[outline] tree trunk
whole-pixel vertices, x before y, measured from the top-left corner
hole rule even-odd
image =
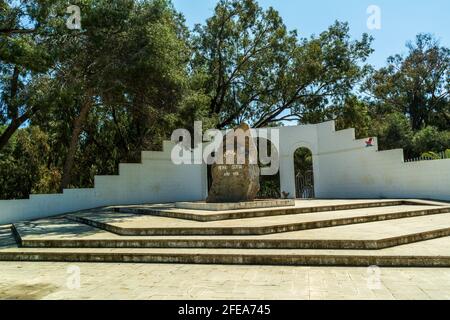
[[[4,132],[0,136],[0,151],[7,145],[9,141],[12,136],[24,122],[28,120],[31,112],[27,112],[23,114],[23,115],[19,117],[17,107],[12,114],[13,119],[10,124]],[[13,75],[11,81],[11,90],[9,98],[11,102],[17,95],[20,72],[19,68],[16,65],[14,68]]]
[[[61,181],[60,191],[62,192],[71,182],[73,165],[75,156],[77,149],[79,141],[79,137],[84,125],[88,115],[92,107],[91,97],[88,97],[88,99],[82,106],[79,116],[75,119],[70,143],[66,158],[63,169],[63,173]]]
[[[24,122],[28,120],[28,114],[25,114],[19,118],[13,119],[13,120],[4,132],[0,136],[0,151],[7,145],[9,141],[12,136],[19,128]]]

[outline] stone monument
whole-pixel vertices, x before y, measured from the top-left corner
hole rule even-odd
[[[221,152],[218,153],[218,157],[215,164],[212,165],[212,184],[206,203],[228,203],[254,201],[260,188],[259,180],[260,170],[257,159],[257,147],[252,137],[250,128],[247,124],[243,123],[234,130],[231,130],[224,138],[220,148]]]

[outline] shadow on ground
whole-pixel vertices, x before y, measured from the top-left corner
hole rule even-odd
[[[5,288],[0,289],[0,299],[5,300],[37,300],[42,299],[52,293],[60,289],[59,287],[51,284],[43,283],[37,283],[33,284],[24,284],[10,285]]]

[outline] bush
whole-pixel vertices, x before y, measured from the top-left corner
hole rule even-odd
[[[436,127],[429,126],[419,131],[414,135],[413,142],[413,149],[415,153],[420,155],[425,152],[432,152],[439,153],[446,150],[446,149],[450,149],[450,131],[439,131]]]
[[[56,192],[60,181],[60,171],[52,167],[48,167],[48,158],[51,153],[48,136],[37,127],[32,126],[24,129],[20,129],[14,136],[0,154],[0,199],[16,199],[27,198],[30,193],[49,193]]]
[[[375,125],[374,132],[373,136],[377,136],[379,142],[380,150],[400,149],[398,148],[404,149],[407,155],[411,155],[413,152],[412,148],[413,142],[413,132],[408,118],[402,114],[398,113],[391,113],[386,116],[383,121]]]
[[[422,158],[431,159],[433,160],[442,159],[442,154],[445,159],[450,159],[450,149],[448,149],[441,153],[437,153],[432,151],[426,152],[421,155]]]

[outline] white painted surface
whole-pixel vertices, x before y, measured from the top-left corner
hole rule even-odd
[[[169,143],[164,143],[164,152],[142,152],[142,164],[120,164],[118,176],[95,176],[95,187],[91,189],[74,189],[64,190],[64,194],[44,195],[31,195],[29,200],[0,200],[0,225],[25,220],[35,219],[64,213],[110,205],[184,201],[196,201],[204,199],[207,193],[206,176],[206,167],[201,165],[183,166],[174,165],[169,157],[173,145]]]
[[[334,122],[328,122],[317,125],[280,128],[281,158],[281,191],[289,192],[291,196],[295,196],[295,185],[293,156],[295,151],[298,147],[308,147],[312,152],[316,198],[423,198],[450,201],[450,159],[429,161],[410,162],[404,163],[403,150],[378,151],[377,139],[375,137],[372,147],[366,147],[365,139],[356,140],[354,128],[335,132]]]
[[[312,151],[313,157],[315,191],[317,198],[425,198],[450,201],[450,159],[404,163],[402,150],[378,151],[376,138],[373,147],[366,148],[365,139],[355,140],[354,128],[335,132],[334,121],[320,124],[279,128],[280,140],[280,179],[281,191],[289,192],[291,198],[295,197],[294,152],[301,147],[307,147]],[[0,200],[0,224],[40,218],[63,213],[109,205],[174,202],[203,200],[207,195],[206,165],[174,165],[169,157],[174,144],[165,141],[162,152],[142,152],[142,164],[120,164],[118,176],[95,176],[95,188],[64,190],[64,194],[46,195],[31,195],[29,200]]]

